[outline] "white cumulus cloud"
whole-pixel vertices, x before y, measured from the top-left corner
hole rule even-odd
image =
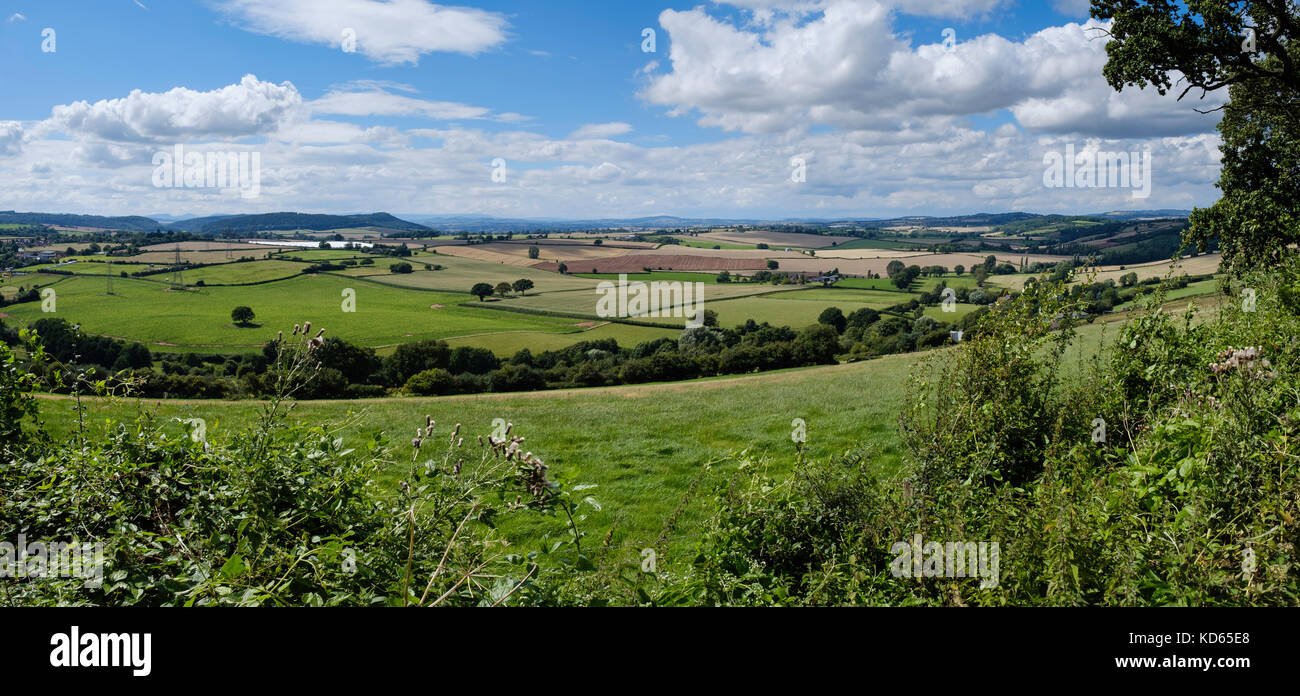
[[[417,64],[421,55],[433,52],[453,52],[473,55],[498,46],[506,41],[507,20],[501,14],[468,7],[438,5],[423,0],[258,0],[213,0],[216,6],[246,30],[299,42],[329,45],[341,48],[347,30],[355,41],[355,51],[383,64]]]
[[[42,124],[42,130],[53,129],[73,134],[120,142],[152,142],[212,138],[240,138],[275,131],[301,104],[301,96],[291,83],[276,84],[259,80],[256,76],[246,75],[239,83],[204,92],[178,87],[158,94],[134,90],[126,97],[89,103],[84,100],[54,107],[50,119]]]
[[[631,132],[633,129],[631,125],[621,122],[586,124],[573,132],[569,137],[574,140],[593,139],[606,139]]]

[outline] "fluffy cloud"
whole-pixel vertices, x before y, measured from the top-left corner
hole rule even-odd
[[[633,129],[631,125],[621,122],[610,122],[612,123],[589,124],[584,125],[572,133],[569,137],[576,140],[591,139],[606,139],[631,132]]]
[[[239,83],[203,93],[179,86],[163,93],[149,93],[134,89],[126,98],[98,101],[93,104],[83,101],[53,107],[51,118],[42,125],[42,130],[57,130],[70,134],[122,142],[169,142],[183,139],[236,138],[259,135],[277,130],[301,104],[301,96],[291,83],[285,82],[278,85],[247,75]]]
[[[376,89],[364,91],[331,91],[319,99],[310,102],[308,106],[313,112],[331,114],[355,116],[381,115],[388,116],[414,116],[440,120],[483,119],[490,113],[489,109],[452,102],[421,100]]]
[[[299,42],[322,44],[342,48],[346,30],[355,42],[355,50],[373,60],[386,64],[417,64],[421,55],[433,52],[476,54],[505,43],[507,22],[503,15],[468,7],[444,6],[421,0],[265,0],[214,0],[216,6],[247,30]]]
[[[666,214],[754,218],[891,216],[1005,210],[1072,213],[1141,208],[1185,208],[1215,201],[1219,162],[1213,120],[1148,92],[1114,94],[1099,76],[1105,48],[1085,24],[1049,28],[1013,42],[995,35],[963,37],[950,53],[938,41],[914,45],[891,28],[902,4],[862,0],[735,0],[734,5],[756,11],[748,24],[734,25],[698,9],[661,15],[674,44],[663,66],[645,71],[643,98],[735,134],[711,142],[613,138],[633,131],[626,122],[589,123],[560,138],[504,125],[528,118],[479,106],[422,98],[414,87],[394,82],[361,81],[335,86],[319,99],[305,102],[292,84],[263,82],[250,75],[233,85],[202,92],[184,88],[57,106],[45,122],[0,121],[0,173],[9,207],[114,214],[200,214],[302,210],[339,213],[383,209],[399,214],[454,212],[529,217],[600,217]],[[208,189],[153,188],[151,153],[178,141],[196,149],[255,149],[261,160],[261,197],[247,200]],[[1072,146],[1077,150],[1152,151],[1154,175],[1150,199],[1134,199],[1128,189],[1049,189],[1043,185],[1044,155]],[[807,181],[792,182],[790,158],[807,159]],[[1004,124],[978,127],[967,116],[993,112]],[[495,158],[507,160],[508,182],[491,178]],[[947,3],[945,11],[980,11],[981,2]],[[418,128],[386,117],[423,119]]]
[[[1185,135],[1212,131],[1217,120],[1196,113],[1191,105],[1137,89],[1115,94],[1100,76],[1105,59],[1104,25],[1094,21],[1048,28],[1015,43],[993,34],[960,39],[949,51],[938,38],[914,48],[893,32],[893,5],[875,0],[828,0],[817,15],[803,19],[786,15],[764,26],[737,26],[710,16],[703,8],[663,12],[659,20],[671,37],[671,71],[652,76],[641,96],[650,102],[671,107],[670,115],[699,114],[700,125],[753,133],[776,132],[822,125],[852,130],[900,130],[914,127],[916,120],[937,117],[956,118],[1009,109],[1025,127],[1043,132],[1111,136],[1130,131],[1142,135]],[[978,9],[980,3],[960,3],[966,9]]]
[[[901,13],[917,16],[964,19],[986,15],[998,8],[1012,4],[1015,0],[883,0],[884,4]],[[715,0],[720,3],[750,10],[756,22],[762,24],[770,23],[778,13],[803,15],[823,10],[835,0]],[[1082,1],[1086,5],[1090,0],[1057,0],[1058,2],[1069,1]]]
[[[22,124],[16,121],[0,121],[0,156],[16,154],[21,151],[24,132]]]
[[[11,207],[113,213],[168,212],[179,214],[262,212],[291,209],[331,212],[383,209],[400,214],[456,212],[533,217],[595,217],[664,214],[745,217],[838,217],[967,213],[984,209],[1071,213],[1140,208],[1183,208],[1212,202],[1218,169],[1216,135],[1143,139],[1112,139],[1028,135],[1010,123],[992,131],[931,123],[901,134],[870,131],[754,134],[683,146],[647,146],[601,139],[550,138],[533,132],[455,127],[401,130],[308,119],[269,135],[252,147],[262,154],[261,198],[241,199],[205,189],[155,189],[151,182],[150,147],[55,138],[24,142],[23,151],[0,159],[0,177],[12,183],[5,191]],[[1129,189],[1050,189],[1043,186],[1044,154],[1064,151],[1071,144],[1078,150],[1153,151],[1152,197],[1134,200]],[[790,157],[806,157],[807,182],[792,183]],[[492,181],[493,159],[507,161],[509,177],[505,184]]]

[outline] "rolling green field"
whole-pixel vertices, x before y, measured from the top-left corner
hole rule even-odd
[[[185,271],[183,275],[184,281],[191,286],[201,280],[208,285],[227,285],[260,282],[294,276],[307,268],[306,264],[296,262],[277,260],[259,260],[251,262],[231,263]],[[162,274],[152,278],[165,279],[168,275]]]
[[[1217,294],[1218,290],[1218,279],[1211,278],[1205,280],[1189,283],[1186,287],[1169,290],[1166,295],[1166,300],[1171,301]],[[1144,297],[1140,297],[1118,306],[1118,309],[1127,310],[1139,306],[1144,302]]]
[[[371,277],[378,282],[404,287],[467,293],[476,282],[487,282],[494,285],[500,282],[513,282],[519,279],[530,279],[536,287],[529,291],[529,295],[559,291],[594,289],[598,282],[589,279],[543,271],[527,267],[502,264],[446,255],[430,254],[417,254],[405,259],[376,258],[375,265],[354,267],[338,273],[350,276]],[[409,274],[393,274],[389,269],[390,265],[399,261],[412,264],[413,272]],[[424,271],[423,264],[444,266],[442,270]]]
[[[706,465],[745,449],[770,457],[774,472],[792,467],[791,420],[802,417],[808,424],[810,456],[826,456],[864,445],[876,447],[881,468],[888,470],[899,462],[899,443],[894,424],[909,363],[916,356],[895,356],[871,362],[683,383],[516,394],[464,396],[429,399],[385,399],[356,402],[302,402],[294,412],[293,420],[314,424],[340,423],[351,416],[357,421],[343,433],[349,443],[360,444],[371,432],[384,432],[398,444],[397,461],[409,461],[410,445],[405,436],[432,414],[443,434],[460,422],[467,437],[490,434],[494,417],[509,420],[560,481],[598,485],[591,493],[602,505],[583,525],[592,544],[610,534],[611,545],[651,546]],[[182,429],[171,418],[204,418],[212,441],[252,426],[261,405],[257,402],[125,401],[112,406],[97,401],[90,409],[97,424],[105,418],[130,419],[138,408],[149,410],[179,435]],[[669,539],[674,553],[688,552],[706,513],[698,501],[686,504]],[[41,399],[42,412],[56,438],[66,436],[73,422],[71,402],[64,398]],[[540,521],[531,527],[505,530],[513,539],[530,540],[556,528]],[[393,487],[406,466],[398,463],[380,475],[384,485]],[[734,469],[728,464],[718,464],[720,476]],[[737,408],[737,404],[761,404],[762,408]]]
[[[53,269],[69,273],[78,274],[101,275],[110,273],[109,265],[101,258],[79,259],[74,263],[51,263],[22,267],[22,271],[30,273]],[[155,267],[148,264],[124,263],[112,263],[111,268],[111,273],[116,275],[124,271],[130,273],[149,269]]]
[[[616,323],[598,324],[591,328],[574,325],[581,332],[560,334],[522,331],[512,332],[506,331],[481,335],[447,339],[447,343],[453,347],[468,346],[487,348],[500,357],[508,357],[525,348],[535,353],[566,348],[576,342],[615,339],[621,347],[634,347],[638,344],[663,338],[677,339],[681,333],[677,330]]]
[[[714,249],[733,250],[753,250],[758,248],[756,244],[748,244],[700,239],[687,236],[675,236],[679,241],[681,246],[685,246],[695,248]]]
[[[341,249],[295,249],[277,253],[274,257],[286,259],[294,258],[312,262],[321,261],[332,261],[348,259],[375,258],[378,262],[381,258],[360,251]]]
[[[602,506],[582,524],[592,544],[608,536],[611,546],[638,550],[665,536],[674,563],[689,554],[708,512],[704,490],[690,491],[697,479],[722,480],[735,470],[730,457],[744,449],[763,459],[773,474],[788,472],[794,463],[790,421],[800,417],[808,423],[808,456],[826,457],[860,447],[871,447],[878,470],[888,475],[899,464],[902,452],[896,425],[908,374],[932,353],[889,356],[859,363],[674,383],[529,393],[298,403],[291,421],[337,427],[347,443],[358,446],[374,432],[384,432],[396,445],[395,464],[380,474],[381,485],[392,487],[404,473],[411,449],[405,436],[431,414],[443,434],[459,422],[466,439],[491,432],[493,418],[507,419],[551,469],[554,477],[570,484],[596,484],[589,492]],[[204,418],[211,441],[254,426],[261,401],[90,401],[89,412],[92,434],[109,418],[122,423],[142,411],[151,413],[178,437],[183,431],[174,418]],[[1062,366],[1070,374],[1076,374],[1083,361],[1098,350],[1104,337],[1118,335],[1118,322],[1100,322],[1082,327]],[[42,415],[54,437],[67,437],[76,423],[72,400],[65,397],[40,398]],[[551,521],[504,530],[520,544],[557,530]],[[677,514],[675,525],[666,531],[665,522]]]
[[[839,290],[818,288],[814,289],[705,303],[706,307],[718,313],[720,326],[729,327],[742,324],[750,318],[759,323],[767,322],[777,326],[785,325],[797,329],[816,323],[821,312],[830,306],[838,307],[846,315],[862,308],[881,310],[908,300],[911,296],[901,293],[889,293],[878,291]]]
[[[305,276],[257,286],[195,289],[175,292],[158,283],[123,279],[114,280],[115,295],[105,296],[103,279],[70,277],[56,281],[57,311],[52,315],[42,313],[38,303],[7,307],[5,312],[26,323],[54,315],[80,324],[88,332],[144,342],[212,348],[255,348],[274,337],[276,332],[308,320],[333,336],[363,345],[379,346],[426,338],[448,338],[509,331],[576,332],[572,320],[512,314],[458,305],[472,299],[470,295],[407,290],[336,276]],[[240,304],[254,308],[256,328],[234,326],[229,312]],[[343,312],[343,292],[347,287],[356,291],[356,312]]]
[[[872,239],[858,239],[853,241],[840,244],[835,247],[837,249],[878,249],[885,250],[908,249],[915,247],[918,243],[914,241],[908,242],[890,240]]]

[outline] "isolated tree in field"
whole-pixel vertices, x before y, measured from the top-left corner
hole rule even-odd
[[[984,265],[976,266],[972,274],[978,287],[983,287],[989,273]]]
[[[527,294],[526,292],[534,287],[533,281],[526,279],[519,279],[513,283],[513,290],[521,295]]]
[[[238,306],[232,310],[231,315],[232,320],[238,325],[245,326],[251,323],[255,317],[254,311],[249,306]]]
[[[1217,239],[1227,267],[1235,271],[1278,263],[1300,239],[1300,41],[1300,5],[1286,0],[1203,0],[1187,3],[1123,0],[1093,0],[1092,15],[1111,22],[1104,75],[1112,89],[1154,86],[1161,95],[1179,88],[1179,99],[1198,89],[1197,99],[1226,88],[1228,93],[1218,128],[1221,135],[1222,168],[1217,185],[1223,194],[1213,206],[1194,210],[1182,241],[1204,252]]]
[[[731,275],[728,270],[723,270],[717,275],[716,280],[717,283],[730,283],[732,280]]]
[[[703,325],[706,327],[716,328],[718,325],[718,315],[716,311],[707,309],[703,311]]]
[[[567,264],[561,262],[556,270],[561,274],[566,274],[568,270]]]
[[[507,282],[501,282],[496,285],[495,290],[496,294],[502,297],[506,297],[512,292],[512,285]]]
[[[536,245],[531,245],[528,250],[528,255],[529,259],[538,259],[540,255],[540,248]]]
[[[767,268],[770,270],[777,270],[779,267],[779,262],[775,260],[768,259],[766,263]]]
[[[480,282],[473,285],[470,291],[471,294],[477,296],[482,302],[488,296],[492,296],[494,290],[493,286],[487,283]]]
[[[962,276],[966,269],[964,265],[955,265],[954,271],[957,276]]]
[[[887,266],[886,274],[892,278],[894,276],[905,269],[905,264],[901,261],[897,260],[891,260]]]
[[[593,245],[597,246],[601,246],[603,244],[603,240],[599,238],[598,238],[594,240]]]

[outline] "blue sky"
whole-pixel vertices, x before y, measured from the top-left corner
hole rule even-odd
[[[878,216],[1022,209],[1067,212],[1133,207],[1127,192],[1068,192],[1041,190],[1041,151],[1071,143],[1127,151],[1149,147],[1166,149],[1153,196],[1140,207],[1186,207],[1213,202],[1214,122],[1151,94],[1118,95],[1102,114],[1072,113],[1111,95],[1099,76],[1100,47],[1079,39],[1082,3],[991,0],[738,0],[728,3],[646,1],[500,0],[449,4],[461,29],[441,40],[410,28],[429,10],[423,0],[397,0],[397,18],[359,25],[356,52],[342,51],[334,32],[373,14],[381,0],[286,0],[266,15],[250,0],[177,0],[5,1],[0,33],[0,124],[8,123],[9,144],[0,150],[0,172],[43,179],[11,190],[4,208],[51,209],[73,204],[81,212],[196,214],[291,209],[337,212],[376,209],[415,214],[468,213],[572,217],[598,215]],[[178,142],[197,147],[262,148],[262,196],[251,198],[149,186],[148,157]],[[518,176],[493,189],[471,173],[500,156]],[[810,160],[807,187],[791,188],[784,171],[791,156]],[[946,27],[956,30],[956,50],[946,59],[937,46]],[[642,28],[656,30],[656,52],[642,52]],[[389,108],[367,107],[375,93],[397,98]],[[55,30],[56,51],[42,51],[46,27]],[[422,157],[442,168],[420,182]],[[308,143],[297,140],[307,127],[322,129]],[[87,108],[57,115],[55,108],[81,103]],[[117,103],[139,89],[135,104]],[[858,34],[836,36],[846,24]],[[290,86],[266,98],[265,89]]]

